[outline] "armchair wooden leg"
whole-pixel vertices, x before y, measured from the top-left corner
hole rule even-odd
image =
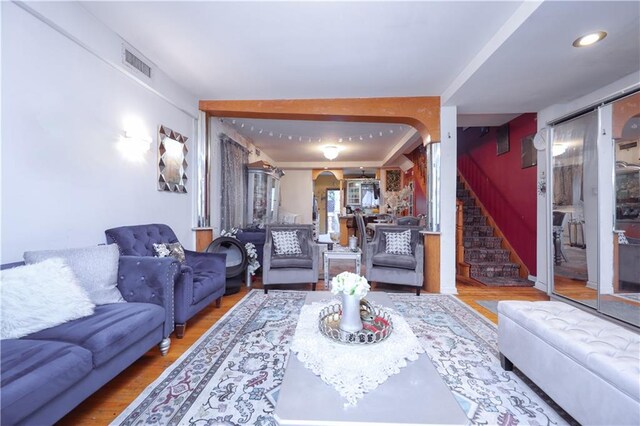
[[[220,308],[221,304],[222,296],[217,299],[216,299],[215,303],[215,307],[218,308]]]
[[[175,324],[175,332],[176,336],[178,339],[182,339],[184,336],[184,335],[186,328],[186,323],[182,324]]]
[[[416,289],[416,295],[418,296],[420,295],[421,289],[422,288],[418,287]]]
[[[312,283],[312,291],[316,291],[316,283]]]
[[[268,290],[266,286],[263,285],[264,290],[264,294],[268,294]]]

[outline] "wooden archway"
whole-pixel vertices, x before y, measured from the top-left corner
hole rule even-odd
[[[266,119],[326,121],[371,122],[413,125],[426,143],[441,142],[440,115],[440,96],[425,97],[352,98],[324,99],[270,100],[201,100],[198,108],[209,116]],[[434,233],[429,240],[425,242],[425,258],[430,258],[425,267],[425,290],[440,292],[440,235]]]
[[[282,100],[200,100],[199,105],[200,110],[212,116],[221,117],[234,117],[268,119],[299,120],[331,121],[368,122],[393,123],[410,125],[418,130],[425,141],[440,141],[440,96],[432,97],[405,97],[371,98],[317,99]]]

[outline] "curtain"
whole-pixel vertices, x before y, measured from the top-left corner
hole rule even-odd
[[[221,148],[222,182],[221,217],[221,227],[225,230],[229,230],[234,227],[244,227],[245,223],[245,210],[247,195],[247,174],[245,166],[248,162],[248,150],[224,134],[220,134]]]

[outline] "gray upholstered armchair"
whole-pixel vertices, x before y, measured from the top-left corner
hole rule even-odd
[[[397,225],[401,225],[418,226],[420,223],[420,218],[412,216],[405,216],[397,218],[397,222],[396,220]]]
[[[377,226],[372,243],[368,243],[365,260],[366,268],[366,277],[369,281],[412,286],[416,288],[416,294],[419,295],[423,282],[424,258],[424,250],[420,233],[421,227],[413,226]],[[387,242],[387,233],[398,233],[411,230],[410,244],[411,254],[390,254],[386,252]]]
[[[266,238],[264,246],[262,279],[265,295],[268,291],[267,286],[277,284],[311,283],[314,291],[318,280],[319,256],[319,247],[313,240],[313,225],[266,225]],[[274,232],[282,232],[284,231],[294,231],[301,253],[297,254],[279,254],[274,243]]]

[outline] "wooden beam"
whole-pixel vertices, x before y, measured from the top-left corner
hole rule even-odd
[[[440,96],[426,97],[355,98],[276,100],[200,100],[199,109],[212,116],[221,117],[236,117],[266,119],[331,121],[394,123],[411,125],[419,131],[425,141],[429,136],[432,141],[440,141]]]

